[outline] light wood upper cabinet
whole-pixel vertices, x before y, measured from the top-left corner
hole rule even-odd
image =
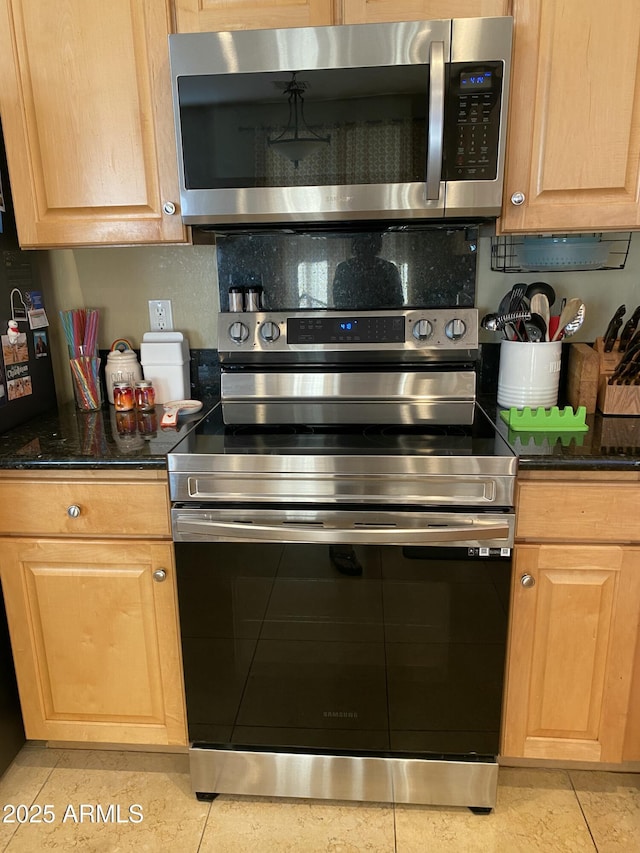
[[[497,16],[510,14],[511,0],[269,0],[265,2],[258,0],[174,0],[177,32],[208,32],[230,30],[312,26],[436,19],[440,18]]]
[[[629,708],[640,600],[640,548],[601,546],[541,545],[516,548],[511,617],[510,662],[505,703],[505,723],[502,752],[504,756],[604,762],[622,762],[627,714]]]
[[[335,0],[267,0],[263,3],[258,0],[174,0],[177,32],[211,32],[233,30],[314,26],[329,25],[335,22],[334,10]]]
[[[176,157],[171,98],[167,37],[170,30],[170,0],[113,0],[107,4],[82,0],[0,0],[0,105],[19,237],[22,247],[185,242],[187,233],[180,218]],[[175,213],[166,212],[165,205],[174,205]]]
[[[514,0],[514,48],[503,213],[497,227],[503,232],[559,232],[634,229],[640,225],[640,4],[635,0],[619,0],[614,7],[602,0]],[[510,201],[515,194],[524,194],[524,202],[518,206]]]
[[[423,20],[462,17],[487,17],[507,15],[511,14],[511,0],[341,0],[342,12],[341,23],[345,24],[387,22],[410,20]]]

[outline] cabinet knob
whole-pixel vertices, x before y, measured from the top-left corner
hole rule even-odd
[[[67,515],[71,518],[76,518],[80,516],[81,512],[81,508],[77,505],[70,505],[67,509]]]
[[[167,215],[171,215],[175,214],[176,210],[176,206],[172,201],[168,201],[163,204],[163,210]]]
[[[156,582],[160,583],[165,581],[167,576],[166,570],[162,569],[158,569],[153,572],[153,578]]]
[[[525,202],[526,198],[524,193],[520,192],[514,192],[511,197],[511,203],[517,206],[521,205]]]
[[[520,582],[522,586],[526,588],[530,588],[534,586],[536,582],[534,577],[529,574],[525,574],[521,576]]]

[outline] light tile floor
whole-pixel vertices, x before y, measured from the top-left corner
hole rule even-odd
[[[356,853],[363,851],[398,853],[481,853],[558,853],[584,851],[604,853],[632,853],[640,850],[640,774],[561,770],[500,768],[497,808],[488,816],[476,816],[466,809],[255,798],[222,795],[211,803],[200,803],[190,792],[187,755],[106,751],[51,749],[27,744],[0,781],[0,851],[27,853],[52,850],[88,853],[246,853],[267,853],[285,851]]]

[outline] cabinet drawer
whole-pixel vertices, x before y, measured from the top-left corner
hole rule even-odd
[[[170,536],[170,525],[167,489],[165,482],[122,481],[87,483],[68,480],[32,480],[28,481],[8,480],[0,484],[0,535],[64,534],[68,535],[129,536]]]
[[[610,483],[606,484],[567,480],[560,482],[527,482],[519,484],[517,494],[516,538],[540,541],[550,540],[581,543],[589,541],[631,543],[640,541],[640,518],[637,513],[637,508],[640,504],[640,483]]]

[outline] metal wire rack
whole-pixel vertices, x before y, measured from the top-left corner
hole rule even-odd
[[[491,269],[500,272],[547,272],[613,270],[624,269],[631,244],[631,232],[604,233],[500,236],[491,238]]]

